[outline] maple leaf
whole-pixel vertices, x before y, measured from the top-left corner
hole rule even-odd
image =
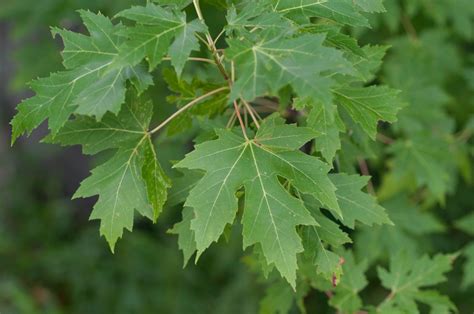
[[[320,152],[323,158],[328,162],[332,161],[336,153],[341,147],[340,135],[339,133],[345,130],[344,125],[340,122],[340,118],[337,112],[337,107],[331,103],[317,102],[315,103],[300,99],[297,99],[293,105],[297,109],[302,110],[306,108],[310,110],[308,114],[306,122],[307,126],[318,132],[314,147],[316,151]]]
[[[52,74],[47,78],[42,78],[30,83],[37,95],[24,101],[18,106],[18,113],[11,122],[13,128],[12,143],[25,132],[29,133],[46,119],[48,119],[48,125],[53,135],[57,134],[60,129],[66,122],[72,113],[93,115],[100,119],[107,111],[118,113],[125,98],[125,83],[128,79],[133,80],[142,89],[151,84],[151,78],[149,74],[141,71],[139,67],[129,67],[109,68],[118,53],[118,46],[122,43],[117,33],[122,27],[113,25],[110,20],[102,15],[80,10],[81,16],[90,34],[87,36],[53,28],[53,34],[58,34],[63,37],[65,48],[63,52],[64,64],[68,70]]]
[[[317,17],[329,19],[339,23],[354,26],[369,26],[367,19],[358,12],[358,8],[352,0],[303,0],[299,1],[283,0],[278,1],[274,0],[273,3],[275,3],[274,10],[279,13],[287,16],[303,24],[307,23],[311,17]]]
[[[341,222],[353,230],[356,220],[368,225],[377,224],[393,224],[389,218],[384,208],[376,203],[376,199],[372,196],[360,190],[367,185],[367,181],[371,178],[357,175],[349,175],[340,173],[342,174],[333,174],[329,177],[336,187],[336,193],[338,201],[342,214]]]
[[[377,268],[378,275],[381,280],[383,286],[391,291],[390,296],[383,301],[378,308],[380,312],[390,312],[394,310],[405,312],[414,313],[418,312],[416,301],[423,302],[435,308],[441,306],[448,310],[455,310],[455,306],[445,297],[439,294],[435,291],[423,289],[437,284],[446,280],[444,274],[452,268],[452,262],[456,256],[439,254],[431,258],[424,256],[420,258],[410,257],[402,253],[391,255],[390,264],[390,270],[388,271],[380,267]]]
[[[448,145],[444,139],[428,135],[414,134],[410,139],[404,140],[400,139],[390,147],[389,151],[394,154],[393,170],[395,177],[399,179],[407,176],[415,179],[416,186],[427,186],[430,191],[443,203],[445,194],[449,189],[450,177],[449,175],[453,168],[452,160],[449,156],[444,154],[439,148]]]
[[[168,232],[172,234],[178,235],[178,244],[180,249],[183,253],[184,261],[184,266],[186,265],[191,257],[197,250],[195,240],[195,236],[193,231],[191,228],[191,221],[194,217],[194,213],[192,208],[188,207],[184,207],[182,213],[182,220],[174,225],[174,227]]]
[[[440,234],[446,230],[446,227],[432,212],[426,211],[412,203],[406,196],[402,194],[381,204],[387,211],[394,225],[387,224],[368,228],[359,228],[354,241],[359,256],[363,256],[371,262],[377,259],[388,257],[390,252],[404,250],[406,254],[415,255],[426,246],[426,242],[429,236],[433,234]]]
[[[341,105],[349,114],[354,121],[359,124],[366,133],[373,139],[375,139],[378,121],[396,122],[396,113],[403,107],[403,104],[397,96],[399,91],[391,89],[385,86],[369,86],[371,87],[357,88],[345,87],[333,90],[336,102]]]
[[[362,301],[358,293],[367,286],[368,282],[364,273],[367,271],[368,265],[365,260],[358,263],[354,260],[354,256],[351,252],[345,251],[342,255],[344,259],[344,262],[342,266],[344,274],[334,290],[334,297],[329,300],[329,304],[336,308],[343,313],[354,313],[361,309],[362,305]]]
[[[266,290],[265,297],[261,300],[259,313],[263,314],[282,313],[280,314],[288,313],[291,309],[293,302],[293,293],[288,285],[280,281],[273,284]]]
[[[307,258],[312,265],[316,266],[316,272],[323,275],[325,279],[330,280],[334,278],[338,281],[342,273],[341,264],[341,257],[337,254],[327,248],[322,240],[327,240],[327,234],[323,234],[325,229],[314,226],[307,226],[301,232],[305,251],[304,252],[305,258]],[[337,237],[338,239],[346,237],[344,233],[334,226],[329,225],[327,218],[321,218],[325,216],[319,216],[320,220],[316,220],[320,225],[322,220],[324,224],[327,232],[328,225],[334,230],[338,230],[339,235],[330,235],[333,237]]]
[[[149,2],[146,6],[136,6],[118,13],[118,17],[125,18],[136,22],[135,26],[127,28],[120,33],[129,39],[124,45],[120,47],[120,54],[115,62],[119,64],[129,64],[134,65],[139,63],[143,58],[147,58],[151,70],[155,68],[162,60],[168,52],[175,70],[180,75],[184,65],[192,51],[199,49],[198,40],[194,33],[207,31],[207,27],[199,20],[194,20],[188,23],[184,12],[169,10]]]
[[[383,0],[356,0],[354,1],[363,11],[368,12],[378,12],[376,13],[386,12],[386,10],[383,4]]]
[[[390,46],[371,45],[367,45],[361,48],[363,55],[359,54],[361,53],[350,54],[346,57],[352,64],[355,70],[357,79],[354,79],[350,77],[346,77],[344,81],[361,80],[366,83],[370,82],[374,79],[377,72],[382,64],[382,61],[389,47]]]
[[[272,10],[272,5],[267,1],[258,1],[260,2],[248,1],[242,9],[237,12],[236,6],[231,6],[228,11],[226,18],[228,23],[226,27],[227,33],[231,33],[233,31],[238,31],[249,30],[254,32],[256,30],[272,30],[279,34],[284,34],[282,33],[290,34],[296,30],[292,22],[280,14]]]
[[[306,207],[310,210],[311,214],[318,223],[318,225],[304,226],[299,230],[303,241],[303,245],[305,250],[301,258],[304,265],[311,265],[311,267],[316,267],[316,273],[321,275],[327,280],[331,282],[334,280],[338,281],[342,274],[342,269],[341,256],[333,251],[346,243],[352,242],[346,233],[340,229],[340,225],[323,214],[319,208],[321,205],[311,197],[307,196],[303,196]]]
[[[139,98],[132,97],[117,116],[107,113],[101,121],[97,121],[93,118],[80,116],[68,122],[55,137],[51,136],[45,138],[47,142],[59,143],[63,145],[82,145],[84,153],[95,154],[102,151],[111,149],[116,151],[112,157],[93,170],[91,176],[83,181],[74,197],[90,197],[98,194],[99,198],[90,217],[90,219],[101,219],[100,233],[105,236],[113,252],[117,239],[121,237],[124,229],[132,230],[135,208],[142,215],[154,221],[158,218],[166,198],[170,182],[158,163],[156,156],[156,152],[147,130],[152,114],[152,105],[150,101],[144,102]]]
[[[363,58],[367,58],[365,51],[359,46],[356,39],[352,37],[345,34],[341,33],[341,27],[335,25],[329,24],[309,24],[301,27],[301,31],[313,33],[322,33],[326,35],[325,43],[331,46],[331,47],[335,47]]]
[[[311,264],[317,267],[317,272],[321,274],[328,280],[339,279],[342,273],[341,257],[336,253],[328,249],[324,244],[328,244],[335,248],[351,241],[336,223],[324,216],[319,210],[322,205],[312,197],[306,196],[304,200],[306,206],[311,209],[312,215],[320,226],[304,226],[302,229],[302,236],[305,249],[304,255],[308,258]],[[375,198],[359,190],[367,184],[368,178],[355,175],[351,176],[344,174],[330,174],[329,177],[336,187],[336,196],[341,210],[342,216],[338,218],[343,224],[353,229],[356,221],[357,220],[369,225],[376,224],[392,224],[385,211],[385,209],[376,203]]]
[[[237,78],[231,92],[231,99],[242,97],[250,101],[259,96],[270,94],[277,94],[280,89],[289,84],[302,97],[310,97],[315,100],[323,100],[327,102],[331,100],[330,86],[332,85],[332,80],[321,73],[325,71],[344,73],[351,73],[351,65],[343,57],[341,52],[333,48],[323,46],[325,36],[321,34],[305,34],[294,38],[283,38],[272,36],[256,42],[247,39],[241,40],[228,39],[229,47],[226,51],[226,57],[234,61]]]
[[[295,150],[314,137],[314,132],[309,129],[284,124],[278,119],[269,119],[268,123],[263,124],[253,140],[247,140],[229,131],[219,131],[217,140],[197,145],[195,150],[189,154],[175,166],[179,168],[198,169],[205,170],[206,174],[190,192],[185,205],[194,208],[195,217],[191,222],[191,229],[194,231],[198,256],[213,242],[218,240],[226,225],[233,223],[238,206],[236,191],[243,187],[245,191],[244,213],[242,218],[244,242],[245,247],[257,243],[261,245],[268,264],[274,263],[282,275],[294,286],[296,277],[296,254],[303,251],[301,241],[295,229],[297,225],[317,224],[301,202],[286,191],[279,181],[277,175],[286,178],[301,192],[310,194],[337,213],[339,209],[332,184],[327,176],[330,167],[315,158]]]

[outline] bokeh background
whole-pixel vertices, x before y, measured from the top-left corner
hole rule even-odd
[[[82,30],[76,9],[85,8],[112,16],[120,10],[145,1],[129,0],[0,0],[0,313],[256,313],[265,291],[265,283],[259,275],[251,271],[251,263],[241,251],[239,236],[231,236],[228,243],[215,244],[201,259],[197,265],[191,264],[184,269],[176,238],[166,232],[181,217],[179,206],[168,209],[156,225],[138,221],[133,233],[126,232],[123,240],[119,241],[115,255],[111,254],[105,241],[99,235],[97,222],[87,220],[96,199],[70,200],[72,195],[95,161],[83,156],[79,148],[61,148],[39,142],[48,130],[44,127],[10,147],[10,121],[14,114],[16,104],[31,95],[27,88],[27,81],[61,69],[60,54],[61,42],[51,37],[48,26],[59,26],[78,31]],[[408,1],[386,0],[387,13],[372,17],[372,30],[347,29],[363,43],[388,43],[394,46],[378,79],[404,90],[407,100],[424,105],[414,109],[430,119],[438,119],[438,111],[449,116],[454,126],[451,132],[463,136],[462,140],[470,141],[474,126],[469,119],[474,113],[474,21],[474,4],[472,0]],[[473,239],[474,227],[456,228],[456,221],[474,210],[472,179],[472,144],[462,167],[452,172],[453,186],[444,206],[430,204],[429,228],[421,231],[413,225],[400,233],[386,234],[384,229],[372,229],[358,234],[356,252],[373,262],[384,259],[384,241],[375,242],[373,237],[396,241],[423,252],[461,252]],[[474,286],[468,283],[461,286],[466,270],[465,256],[456,260],[455,269],[441,290],[449,295],[463,313],[472,313],[474,306]],[[326,295],[316,292],[307,297],[307,302],[321,313],[333,313],[326,305]],[[221,0],[212,0],[203,5],[213,24],[223,23],[224,16],[215,10]],[[173,159],[183,155],[186,145],[170,145],[163,141],[170,153],[163,158]],[[380,182],[377,174],[386,170],[383,160],[370,161],[377,189]],[[380,295],[378,288],[370,286],[364,294],[369,303]],[[381,193],[391,193],[389,185],[381,186]],[[164,109],[165,113],[173,110],[172,106]],[[369,272],[369,277],[375,277],[375,272]],[[190,139],[180,139],[184,144]]]

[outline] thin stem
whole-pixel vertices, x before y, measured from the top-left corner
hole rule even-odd
[[[193,61],[204,62],[208,63],[215,64],[214,60],[209,59],[205,58],[193,57],[189,57],[188,60]],[[165,61],[169,61],[172,59],[169,57],[165,57],[161,59]]]
[[[222,62],[222,59],[220,55],[218,50],[215,45],[220,36],[222,35],[223,31],[217,36],[216,40],[213,40],[209,32],[206,33],[206,37],[215,62],[219,70],[224,78],[228,83],[230,89],[231,89],[234,81],[235,74],[235,70],[233,64],[231,64],[231,77],[227,72]],[[233,104],[236,116],[242,129],[243,134],[246,140],[249,141],[249,139],[246,132],[246,128],[241,116],[238,105],[236,100],[234,100]],[[199,3],[199,0],[193,0],[193,4],[198,17],[204,24],[205,22]],[[249,112],[251,113],[252,119],[255,119],[256,124],[259,128],[259,125],[254,116],[252,111],[248,109],[250,106],[244,103]]]
[[[257,127],[258,128],[260,128],[260,125],[255,115],[254,114],[252,109],[250,105],[246,100],[242,99],[241,100],[242,102],[249,113],[253,121]]]
[[[381,133],[377,133],[376,138],[379,141],[385,144],[389,145],[394,143],[395,141],[395,140]]]
[[[234,109],[238,119],[241,127],[242,129],[243,134],[246,140],[249,141],[249,139],[246,133],[245,125],[244,124],[241,116],[239,110],[237,103],[238,102],[234,100],[233,105],[234,105]]]
[[[358,160],[359,164],[359,167],[361,171],[362,175],[366,176],[370,176],[370,175],[367,163],[365,159],[360,159]],[[373,184],[371,180],[369,180],[367,185],[367,189],[370,194],[375,195],[375,192]]]
[[[155,128],[148,133],[153,134],[155,133],[165,126],[177,116],[189,108],[207,98],[211,96],[220,92],[228,89],[228,87],[223,87],[216,89],[198,97],[181,108]]]
[[[195,34],[198,39],[210,50],[211,50],[211,47],[210,47],[208,42],[198,34],[197,33]]]
[[[226,128],[230,128],[235,123],[236,115],[235,110],[234,110],[231,116],[228,121],[227,126],[226,124]]]
[[[209,33],[210,32],[206,32],[206,38],[208,43],[208,47],[209,47],[213,55],[216,64],[219,70],[226,80],[229,81],[229,77],[221,61],[216,47],[214,43],[214,41]],[[205,23],[205,22],[201,9],[200,10],[199,0],[193,0],[194,7],[198,17],[201,22]],[[231,85],[229,82],[229,86]]]
[[[199,0],[193,0],[193,4],[194,6],[199,19],[200,20],[204,22],[204,20],[199,4]]]
[[[231,61],[231,79],[233,83],[235,80],[235,65],[233,61]]]
[[[222,30],[214,40],[213,43],[214,41],[214,46],[215,46],[220,37],[225,33],[225,28],[223,29]]]
[[[256,109],[257,108],[251,107],[252,108],[254,113],[257,117],[259,120],[263,120],[263,119]]]
[[[255,108],[255,107],[251,105],[252,104],[248,102],[249,106],[252,110],[252,111],[255,115],[256,116],[258,121],[262,121],[263,119],[258,112],[257,108]]]
[[[248,110],[245,106],[244,109],[244,120],[245,126],[247,129],[248,125]]]

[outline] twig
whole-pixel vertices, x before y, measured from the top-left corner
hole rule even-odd
[[[249,139],[246,133],[245,125],[244,124],[241,116],[239,110],[237,103],[238,102],[234,100],[233,105],[234,105],[234,109],[238,119],[241,127],[242,129],[243,134],[246,140],[249,141]]]
[[[248,126],[248,110],[245,106],[243,109],[245,110],[243,110],[244,112],[244,122],[246,129]]]
[[[204,58],[195,57],[191,57],[187,59],[191,61],[193,61],[204,62],[212,64],[215,64],[215,61],[210,59]],[[165,57],[161,59],[165,61],[169,61],[172,59],[169,57]]]
[[[222,50],[217,49],[215,45],[219,37],[223,34],[224,30],[217,36],[216,40],[213,40],[209,32],[206,33],[206,37],[216,65],[224,78],[228,83],[230,89],[232,88],[235,76],[235,70],[234,65],[235,64],[231,63],[231,72],[230,77],[222,63],[222,59],[218,52]],[[244,136],[247,141],[249,140],[246,131],[245,125],[242,119],[240,112],[239,107],[234,99],[233,104],[235,112],[241,126]],[[193,0],[193,4],[196,11],[198,17],[200,21],[205,22],[201,9],[200,10],[199,0]],[[258,129],[260,126],[252,110],[250,105],[244,101],[244,105],[254,121]]]
[[[207,98],[211,96],[220,92],[228,89],[228,87],[223,87],[216,89],[198,97],[181,108],[169,117],[159,125],[148,133],[153,134],[154,134],[166,125],[171,121],[177,116],[189,108]]]
[[[208,42],[198,34],[197,33],[195,34],[198,39],[207,47],[208,47],[209,50],[211,50],[211,47],[210,47]]]
[[[241,98],[241,100],[245,107],[249,113],[253,121],[257,127],[258,128],[260,128],[260,125],[250,105],[245,99]]]
[[[365,159],[360,159],[362,158],[358,159],[359,166],[361,173],[365,176],[370,176],[370,175],[367,163]],[[373,195],[375,195],[375,192],[373,184],[371,180],[371,178],[368,182],[367,187],[368,192]]]
[[[235,80],[235,65],[233,61],[231,63],[231,81],[234,82]]]
[[[234,124],[236,119],[236,116],[235,109],[232,113],[231,117],[230,117],[226,126],[226,128],[230,128]]]
[[[218,54],[217,49],[212,38],[208,32],[205,33],[208,44],[208,48],[209,47],[213,55],[216,64],[219,70],[226,80],[229,81],[229,77],[222,63]],[[193,0],[194,7],[198,17],[201,22],[205,23],[205,22],[201,9],[200,10],[199,0]]]
[[[390,145],[394,143],[395,141],[395,140],[383,134],[379,133],[377,133],[376,139],[381,142],[385,144]]]
[[[222,29],[222,30],[214,40],[213,43],[214,41],[214,46],[215,46],[220,37],[225,33],[225,29]]]

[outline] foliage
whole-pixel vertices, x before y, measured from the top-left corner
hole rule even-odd
[[[20,103],[12,123],[12,144],[23,134],[29,134],[46,120],[50,133],[42,141],[66,146],[81,145],[84,154],[96,155],[101,162],[75,193],[74,198],[99,197],[89,218],[100,221],[100,231],[114,253],[117,242],[139,220],[134,211],[155,223],[165,212],[182,204],[182,219],[169,232],[176,235],[186,263],[195,253],[197,262],[212,243],[241,237],[247,266],[266,281],[269,289],[259,305],[262,313],[286,313],[296,306],[300,311],[313,310],[308,300],[312,293],[324,292],[329,298],[327,304],[340,312],[417,313],[424,303],[434,312],[457,312],[455,304],[434,286],[444,281],[459,253],[465,258],[463,288],[472,288],[473,245],[464,234],[456,246],[440,247],[430,240],[454,227],[472,236],[472,216],[465,211],[447,218],[457,188],[471,184],[473,103],[466,95],[473,94],[472,63],[460,44],[471,45],[474,13],[468,1],[449,1],[427,9],[425,1],[353,1],[339,0],[271,1],[210,1],[201,8],[199,1],[158,1],[120,11],[112,19],[101,13],[78,11],[86,31],[80,32],[54,27],[52,33],[63,38],[63,69],[29,84],[36,95]],[[385,297],[370,297],[366,290],[388,291]],[[380,44],[385,36],[394,34],[389,46]],[[209,23],[208,13],[226,17]],[[192,151],[183,156],[188,142],[195,142]],[[164,102],[166,93],[166,101],[177,108],[173,114]]]

